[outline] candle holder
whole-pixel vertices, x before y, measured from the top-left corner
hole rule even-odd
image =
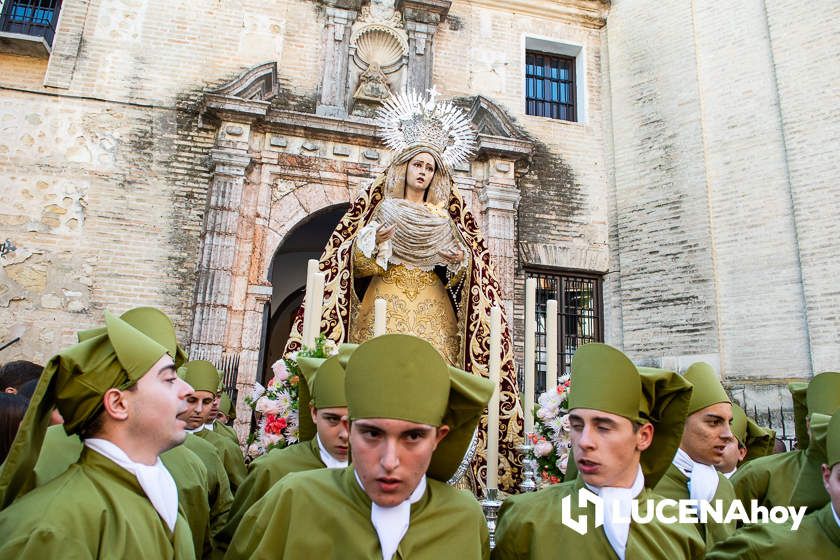
[[[492,550],[495,546],[495,540],[496,524],[499,510],[503,502],[499,498],[498,490],[495,488],[487,488],[485,498],[480,502],[486,519],[487,526],[488,526],[490,547]]]
[[[538,467],[538,463],[533,453],[534,447],[531,441],[531,434],[526,433],[524,441],[521,445],[517,446],[517,450],[521,453],[522,457],[523,473],[523,479],[519,486],[521,493],[537,491],[537,485],[536,478]]]

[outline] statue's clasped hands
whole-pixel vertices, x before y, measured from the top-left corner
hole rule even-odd
[[[464,255],[463,251],[456,249],[448,251],[442,251],[438,252],[439,257],[440,256],[450,264],[459,264],[463,261]]]
[[[393,236],[396,228],[396,223],[389,226],[383,224],[376,231],[376,244],[378,245],[386,241],[390,240]]]

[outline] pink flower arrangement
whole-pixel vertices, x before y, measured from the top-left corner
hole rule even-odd
[[[555,388],[550,388],[539,396],[535,411],[535,433],[531,439],[534,454],[537,459],[540,477],[543,484],[555,484],[562,481],[566,471],[569,450],[571,446],[569,434],[570,430],[568,418],[568,398],[570,382],[567,376],[560,381]]]

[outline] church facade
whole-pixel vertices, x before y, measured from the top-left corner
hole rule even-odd
[[[840,364],[840,296],[834,278],[840,271],[838,164],[832,155],[840,145],[840,112],[832,93],[840,44],[831,24],[840,8],[826,0],[814,3],[558,0],[320,0],[252,1],[66,0],[28,11],[29,2],[4,1],[0,21],[0,176],[3,188],[0,228],[0,333],[5,341],[20,337],[0,358],[45,360],[80,329],[97,323],[104,309],[119,311],[138,305],[156,305],[172,316],[192,357],[214,360],[244,395],[280,355],[302,295],[307,258],[316,258],[348,204],[390,161],[371,118],[382,99],[405,88],[434,91],[457,102],[471,118],[479,137],[475,160],[454,170],[454,180],[489,242],[521,362],[524,280],[537,277],[539,311],[548,298],[559,299],[559,362],[566,365],[578,344],[600,339],[620,347],[640,363],[683,370],[695,360],[712,362],[737,399],[763,407],[786,407],[784,384]],[[538,323],[540,347],[546,346],[544,322]]]

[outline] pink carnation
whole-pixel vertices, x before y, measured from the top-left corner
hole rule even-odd
[[[289,378],[290,374],[283,359],[279,359],[273,364],[271,368],[274,374],[275,378],[270,385],[275,385],[277,381],[284,382]]]
[[[536,443],[533,451],[535,456],[539,457],[543,457],[549,455],[553,449],[553,445],[549,442],[545,440],[543,440]]]

